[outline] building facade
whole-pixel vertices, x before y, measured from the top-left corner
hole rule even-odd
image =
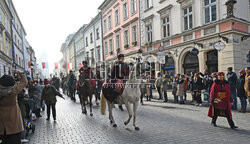
[[[121,53],[125,54],[126,58],[127,61],[131,61],[132,57],[136,57],[134,56],[137,55],[136,51],[141,48],[140,47],[140,37],[139,30],[140,32],[139,11],[139,0],[105,0],[101,5],[99,8],[101,10],[102,16],[103,43],[103,45],[104,59],[107,64],[106,71],[110,72],[110,64],[112,64],[116,59],[117,61],[117,53]]]
[[[103,57],[102,52],[103,51],[102,44],[102,30],[101,19],[101,15],[100,13],[95,17],[94,17],[88,25],[87,24],[83,31],[84,42],[85,56],[84,54],[85,59],[88,63],[88,64],[93,70],[93,71],[97,70],[97,66],[99,70],[102,61],[103,61]],[[98,65],[99,63],[100,65]]]
[[[11,44],[12,40],[11,35],[11,23],[12,15],[9,8],[7,3],[5,2],[7,1],[1,1],[0,4],[0,76],[4,75],[5,74],[11,74],[13,66],[12,51],[13,50]]]
[[[177,0],[172,1],[162,0],[140,0],[141,40],[141,47],[144,52],[143,55],[151,62],[154,73],[160,72],[172,75],[179,73],[184,73],[189,74],[192,72],[202,72],[206,69],[208,69],[210,73],[218,71],[226,71],[227,67],[231,66],[237,71],[245,67],[250,65],[246,55],[250,53],[250,43],[248,39],[242,41],[241,39],[245,36],[249,35],[249,1],[238,1],[234,6],[234,16],[227,11],[226,0]],[[161,63],[157,62],[157,54],[160,50],[165,53],[165,62]]]
[[[85,23],[76,33],[74,37],[75,37],[75,51],[76,55],[75,53],[76,59],[76,72],[75,72],[77,76],[79,74],[79,70],[82,65],[82,61],[86,60],[85,59],[85,54],[84,39],[83,31],[86,26]]]

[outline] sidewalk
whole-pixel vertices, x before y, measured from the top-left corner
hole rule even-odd
[[[157,100],[159,99],[159,95],[157,90],[155,89],[153,89],[153,97],[152,101],[157,102],[163,102],[164,100],[164,96],[162,92],[162,100]],[[185,105],[195,105],[191,102],[192,100],[192,96],[190,92],[187,92],[187,101],[185,101]],[[168,98],[168,102],[174,102],[174,98],[172,94],[172,92],[170,89],[167,93]],[[202,106],[208,107],[209,105],[208,101],[204,101],[204,96],[203,91],[201,96],[202,100]],[[237,97],[237,107],[239,111],[241,107],[241,106],[239,97],[238,99]],[[247,100],[248,105],[247,103],[247,111],[250,111],[250,105]],[[145,101],[145,98],[144,99]]]

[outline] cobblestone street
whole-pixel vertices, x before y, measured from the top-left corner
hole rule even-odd
[[[110,125],[107,114],[104,116],[100,114],[100,107],[94,104],[94,116],[90,117],[89,112],[87,116],[82,115],[78,98],[75,104],[66,96],[66,101],[58,98],[57,109],[57,121],[55,122],[52,120],[46,122],[46,113],[43,111],[43,117],[36,120],[36,130],[34,134],[30,134],[30,144],[43,144],[47,143],[52,144],[61,144],[65,143],[69,144],[88,143],[106,143],[110,144],[147,143],[157,144],[164,143],[187,143],[185,144],[194,143],[226,143],[224,144],[233,143],[249,143],[250,139],[250,126],[249,122],[250,118],[250,114],[244,114],[236,112],[233,112],[233,117],[235,122],[239,129],[235,130],[230,129],[228,124],[225,118],[219,118],[217,123],[218,127],[213,127],[210,125],[211,119],[207,115],[208,107],[198,107],[191,105],[182,105],[170,103],[164,103],[157,101],[145,102],[143,106],[139,105],[137,116],[137,124],[140,128],[140,131],[135,131],[131,122],[127,127],[122,123],[127,119],[128,115],[126,111],[122,112],[117,107],[114,111],[114,116],[118,127],[114,128]]]

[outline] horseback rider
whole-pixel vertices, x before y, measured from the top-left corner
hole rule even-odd
[[[88,66],[88,62],[87,61],[83,61],[83,63],[82,61],[83,67],[80,68],[79,72],[80,74],[83,73],[85,74],[85,79],[90,79],[94,76],[92,71],[90,67]]]
[[[116,61],[112,69],[111,74],[111,78],[110,76],[111,82],[109,85],[110,85],[107,89],[103,91],[104,96],[105,94],[106,99],[110,101],[111,102],[113,102],[118,96],[122,94],[124,87],[119,87],[125,83],[129,76],[129,65],[124,62],[124,54],[120,54],[117,56],[118,60],[119,61]],[[123,109],[121,105],[119,105],[119,107],[123,112]]]
[[[74,94],[75,90],[76,83],[76,79],[75,75],[74,75],[72,70],[70,70],[70,73],[68,77],[68,81],[67,83],[68,85],[69,95],[73,101],[74,100],[75,100]]]

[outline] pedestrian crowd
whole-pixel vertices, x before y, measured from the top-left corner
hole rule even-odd
[[[153,94],[152,89],[156,89],[159,95],[158,100],[164,99],[163,103],[164,102],[168,102],[168,92],[172,91],[172,94],[174,98],[173,103],[185,104],[187,101],[187,92],[191,92],[192,98],[191,103],[197,106],[202,106],[202,101],[207,101],[211,105],[211,100],[210,95],[212,86],[218,78],[218,73],[216,72],[209,74],[207,70],[205,70],[204,73],[199,72],[197,73],[191,73],[190,75],[184,74],[177,74],[171,84],[169,82],[169,75],[165,74],[158,73],[156,79],[152,73],[144,77],[143,82],[144,83],[141,87],[142,94],[141,97],[141,102],[143,105],[143,97],[146,97],[147,101],[149,101],[154,98]],[[250,104],[250,68],[242,69],[238,72],[238,77],[231,67],[229,67],[226,74],[224,79],[228,82],[231,94],[233,99],[232,110],[237,110],[237,96],[240,101],[240,108],[239,112],[246,113],[247,105],[247,98]],[[202,98],[203,95],[203,100]]]
[[[45,112],[45,104],[47,107],[47,120],[51,119],[50,118],[50,108],[52,108],[52,112],[54,120],[56,120],[56,110],[55,106],[56,102],[56,95],[57,95],[63,98],[62,94],[60,94],[59,90],[59,86],[60,80],[54,76],[51,80],[51,82],[47,79],[42,80],[38,81],[39,80],[33,80],[27,72],[25,73],[19,72],[21,71],[14,70],[13,75],[3,75],[0,79],[0,144],[16,144],[27,143],[28,139],[29,131],[35,132],[35,125],[31,122],[38,118],[42,117],[41,110]]]

